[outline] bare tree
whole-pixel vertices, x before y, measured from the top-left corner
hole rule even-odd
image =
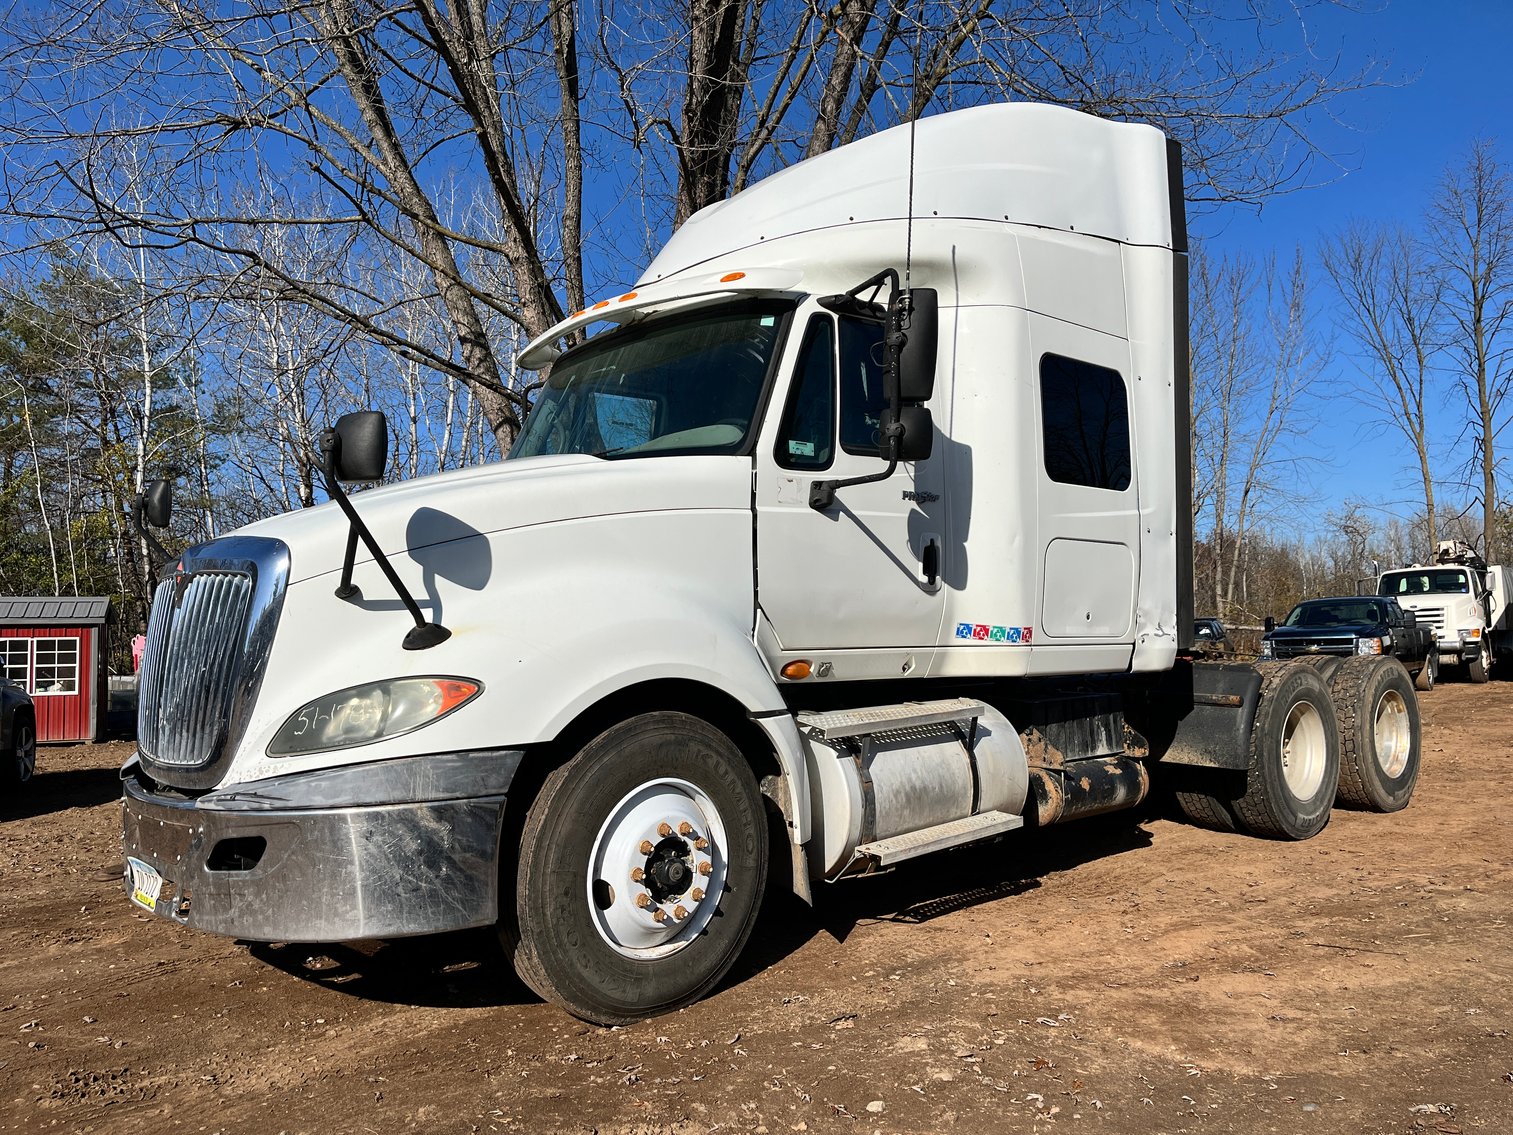
[[[615,250],[605,273],[623,272],[622,207],[657,231],[774,169],[927,110],[1005,98],[1044,98],[1112,117],[1154,122],[1185,142],[1194,198],[1255,202],[1331,170],[1309,133],[1314,118],[1377,76],[1320,55],[1307,34],[1306,7],[1262,0],[1240,20],[1191,3],[1173,15],[1130,0],[1032,0],[1007,12],[985,0],[937,0],[913,7],[873,0],[695,0],[683,10],[631,0],[575,2],[319,0],[228,7],[205,0],[65,0],[5,13],[0,131],[8,156],[0,209],[43,239],[109,237],[130,246],[152,244],[156,275],[178,262],[181,288],[209,263],[224,275],[201,282],[208,296],[249,280],[278,303],[302,306],[410,362],[464,382],[502,450],[510,445],[530,396],[511,373],[510,342],[538,335],[583,303],[589,255]],[[356,252],[365,246],[393,248],[422,271],[447,335],[416,335],[392,305],[393,288],[374,290],[348,270],[316,275],[269,254],[255,236],[266,225],[327,228]],[[484,204],[476,216],[449,215],[443,203],[459,176],[474,178]],[[127,159],[144,139],[160,158],[149,167]]]
[[[1449,347],[1469,415],[1468,430],[1474,444],[1474,464],[1480,483],[1485,557],[1492,562],[1501,550],[1496,545],[1498,435],[1506,424],[1505,403],[1513,383],[1513,323],[1513,185],[1488,142],[1477,142],[1462,166],[1446,171],[1428,214],[1428,229],[1438,268],[1445,278],[1445,304],[1456,333]]]
[[[1213,261],[1200,253],[1195,257],[1192,293],[1192,370],[1195,411],[1194,453],[1195,483],[1205,511],[1195,517],[1195,530],[1207,528],[1204,576],[1216,611],[1222,618],[1250,609],[1245,597],[1249,586],[1247,563],[1254,535],[1299,501],[1304,489],[1295,442],[1301,431],[1309,382],[1321,363],[1321,352],[1308,326],[1305,274],[1300,250],[1284,275],[1270,259],[1260,268],[1246,258]]]
[[[1383,427],[1401,434],[1412,448],[1418,463],[1430,549],[1437,540],[1433,463],[1430,448],[1429,412],[1433,358],[1440,347],[1438,322],[1442,313],[1443,280],[1426,262],[1420,246],[1403,230],[1357,224],[1323,243],[1320,259],[1343,304],[1349,331],[1364,356],[1361,366],[1366,376],[1360,399]]]

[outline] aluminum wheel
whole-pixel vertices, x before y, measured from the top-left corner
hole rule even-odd
[[[25,783],[34,776],[36,761],[36,737],[35,726],[29,721],[15,723],[14,729],[14,758],[15,764],[13,775],[17,783]]]
[[[1289,790],[1299,799],[1310,799],[1320,789],[1327,763],[1325,724],[1317,708],[1307,702],[1298,701],[1288,714],[1281,738],[1281,750],[1284,780]]]
[[[586,882],[590,910],[599,933],[612,948],[629,958],[658,958],[676,952],[702,933],[716,912],[727,869],[725,825],[708,795],[690,782],[678,779],[661,779],[644,784],[625,796],[610,812],[593,843]]]
[[[1380,697],[1375,709],[1373,727],[1378,763],[1383,773],[1391,779],[1400,776],[1408,764],[1412,750],[1412,729],[1406,702],[1399,692],[1389,689]]]

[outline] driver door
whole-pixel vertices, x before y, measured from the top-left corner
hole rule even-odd
[[[874,474],[887,467],[879,454],[877,433],[883,400],[882,326],[822,311],[813,313],[792,338],[784,370],[792,376],[784,403],[772,406],[756,456],[758,604],[784,652],[856,652],[831,659],[836,677],[924,672],[934,655],[943,607],[940,581],[926,576],[926,549],[933,541],[938,558],[943,525],[924,511],[941,497],[933,461],[899,465],[892,478],[839,489],[834,506],[822,512],[809,507],[809,487],[813,481]]]

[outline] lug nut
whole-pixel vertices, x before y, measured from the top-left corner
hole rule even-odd
[[[638,907],[644,909],[652,905],[652,898],[647,894],[643,893],[636,896],[635,902]]]
[[[709,876],[712,872],[712,863],[707,861],[698,864],[697,870],[700,875]]]
[[[653,913],[653,918],[658,924],[665,922],[667,915],[666,911],[660,908]]]
[[[672,827],[665,821],[658,825],[657,831],[658,835],[665,838],[672,834]]]
[[[694,840],[694,846],[696,850],[705,850],[708,846],[708,840],[702,837]]]
[[[694,830],[690,822],[684,821],[679,824],[678,829],[679,834],[685,836],[692,834]]]
[[[636,867],[631,870],[630,875],[632,882],[639,883],[643,881],[644,877],[644,870],[640,867]]]
[[[696,887],[691,890],[690,895],[691,899],[696,903],[700,901],[705,897],[705,893],[703,889]]]
[[[648,840],[643,840],[640,845],[639,849],[642,855],[650,855],[654,849],[654,845]]]
[[[673,912],[674,918],[680,921],[686,918],[689,912],[683,905],[679,904],[675,908]]]

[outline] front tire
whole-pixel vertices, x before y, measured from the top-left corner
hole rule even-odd
[[[1414,677],[1414,685],[1417,690],[1426,692],[1432,690],[1438,676],[1439,666],[1439,658],[1437,649],[1431,648],[1424,664]]]
[[[1475,661],[1466,664],[1466,674],[1470,682],[1477,684],[1486,684],[1489,680],[1489,668],[1485,652],[1479,655]]]
[[[698,1000],[724,976],[748,940],[759,909],[768,866],[767,829],[762,801],[753,772],[734,743],[707,722],[682,713],[660,712],[641,716],[609,728],[548,778],[526,816],[518,863],[515,924],[502,935],[521,979],[537,993],[583,1019],[604,1025],[629,1022],[677,1009]]]
[[[11,786],[20,786],[30,781],[35,773],[37,742],[35,722],[22,714],[12,724],[12,745],[4,766],[4,778]]]
[[[1339,746],[1336,716],[1331,696],[1317,669],[1306,663],[1297,662],[1264,668],[1259,704],[1251,737],[1245,792],[1233,804],[1238,819],[1253,834],[1279,839],[1300,840],[1312,837],[1325,827],[1336,795],[1339,773]]]
[[[1394,658],[1361,658],[1350,659],[1335,676],[1331,689],[1337,709],[1341,751],[1338,798],[1342,805],[1383,813],[1401,810],[1411,801],[1420,766],[1421,730],[1418,706],[1405,670]]]

